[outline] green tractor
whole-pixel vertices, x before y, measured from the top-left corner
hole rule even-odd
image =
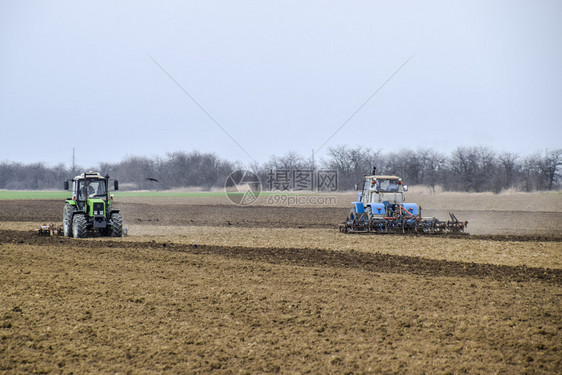
[[[64,182],[64,189],[68,190],[72,189],[72,198],[66,199],[63,214],[63,228],[64,236],[79,238],[83,238],[89,233],[95,233],[103,236],[122,237],[122,217],[118,210],[112,208],[113,195],[109,195],[109,175],[103,176],[96,172],[89,172],[80,174],[72,179]],[[118,181],[114,180],[114,190],[118,190]]]

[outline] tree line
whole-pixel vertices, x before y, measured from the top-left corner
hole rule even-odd
[[[379,150],[341,145],[329,148],[325,157],[318,160],[292,152],[279,156],[272,156],[265,163],[256,163],[246,168],[257,174],[265,188],[273,170],[300,171],[312,171],[325,170],[336,171],[339,190],[350,190],[376,167],[377,174],[398,175],[409,185],[425,185],[433,189],[438,186],[448,191],[463,191],[476,192],[491,191],[497,193],[507,189],[524,191],[551,190],[560,189],[562,182],[562,149],[523,155],[506,152],[497,152],[486,146],[459,147],[447,155],[429,148],[409,149],[385,153]],[[122,189],[137,190],[164,190],[187,187],[196,187],[206,190],[223,187],[227,176],[234,171],[245,167],[241,164],[221,159],[214,154],[193,151],[170,153],[163,157],[150,158],[139,156],[128,157],[118,163],[103,163],[99,166],[67,168],[63,163],[50,167],[42,163],[25,164],[16,162],[0,162],[0,189],[19,190],[61,189],[64,181],[84,171],[94,170],[119,180]]]

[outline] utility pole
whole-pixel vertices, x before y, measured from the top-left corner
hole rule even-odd
[[[75,168],[75,149],[73,146],[72,162],[72,171],[74,174]]]

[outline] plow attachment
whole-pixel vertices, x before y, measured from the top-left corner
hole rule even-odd
[[[449,213],[450,220],[446,221],[442,221],[433,217],[423,217],[413,215],[404,210],[397,215],[390,217],[382,217],[372,216],[367,213],[351,214],[349,218],[339,226],[340,232],[345,233],[361,233],[384,234],[442,234],[453,233],[458,234],[464,232],[468,225],[468,221],[460,222],[453,213]]]
[[[43,224],[43,225],[39,227],[38,234],[41,236],[53,236],[57,235],[62,236],[63,234],[63,230],[62,226],[58,226],[54,224],[50,223],[52,224]]]

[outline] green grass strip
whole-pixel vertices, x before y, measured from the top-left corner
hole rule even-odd
[[[226,196],[225,191],[201,192],[181,192],[159,191],[118,191],[114,192],[110,192],[117,198],[136,197],[219,197]],[[63,200],[70,197],[71,193],[67,191],[27,191],[5,190],[0,190],[0,200],[51,200]],[[264,191],[259,194],[265,196],[276,195],[312,195],[312,192],[274,192]],[[245,193],[229,193],[233,195]]]
[[[71,196],[71,192],[61,191],[20,191],[4,190],[0,190],[0,200],[21,200],[44,199],[59,199],[63,200]]]

